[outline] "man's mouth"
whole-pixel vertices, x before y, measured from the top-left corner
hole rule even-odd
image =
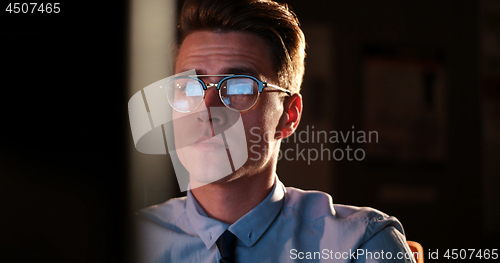
[[[196,140],[191,146],[197,149],[207,151],[214,151],[223,149],[227,149],[227,148],[223,140],[217,136],[213,137],[209,136],[203,136]]]

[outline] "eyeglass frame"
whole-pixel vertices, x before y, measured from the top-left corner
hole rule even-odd
[[[175,77],[172,81],[179,79],[184,79],[189,78],[197,81],[202,84],[203,92],[203,97],[200,103],[193,109],[189,111],[181,111],[175,108],[170,101],[170,99],[166,98],[171,107],[175,110],[182,113],[188,113],[193,111],[197,109],[202,103],[205,100],[206,92],[209,88],[215,87],[218,91],[219,97],[220,100],[225,107],[233,111],[240,112],[244,112],[249,110],[253,108],[258,101],[260,97],[260,93],[262,93],[264,88],[269,87],[274,88],[280,91],[287,93],[287,95],[291,96],[291,92],[288,90],[280,87],[276,85],[267,83],[260,80],[255,77],[248,75],[222,74],[215,75],[192,75]],[[258,83],[258,91],[257,98],[253,104],[248,108],[244,110],[239,110],[231,108],[225,103],[221,95],[220,87],[223,82],[230,79],[239,77],[244,77],[249,78],[253,80]],[[199,77],[224,77],[217,83],[206,83]],[[169,85],[165,85],[164,93],[166,93],[166,87]]]

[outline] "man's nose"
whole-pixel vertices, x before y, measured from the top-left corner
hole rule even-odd
[[[208,89],[204,92],[206,93],[205,96],[204,102],[207,108],[212,107],[219,107],[224,106],[220,100],[219,95],[219,91],[218,91],[216,86],[211,86],[207,85]]]
[[[200,121],[207,122],[212,122],[213,125],[223,125],[226,121],[226,116],[224,116],[223,111],[210,110],[217,107],[225,107],[223,103],[220,100],[218,91],[216,87],[212,86],[207,88],[204,101],[206,108],[207,109],[200,112],[199,117]]]

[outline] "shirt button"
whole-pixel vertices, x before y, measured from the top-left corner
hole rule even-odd
[[[253,233],[249,232],[248,235],[249,240],[251,238],[251,234]]]
[[[209,240],[212,240],[212,236],[210,232],[209,234],[209,238],[208,236]]]

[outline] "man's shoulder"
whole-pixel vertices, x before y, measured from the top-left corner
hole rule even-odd
[[[396,227],[400,232],[404,234],[402,226],[396,218],[388,215],[376,209],[369,207],[361,207],[339,204],[334,204],[331,196],[325,192],[304,190],[291,187],[287,187],[285,197],[285,209],[291,209],[298,213],[303,220],[310,221],[314,221],[321,219],[328,221],[332,223],[345,226],[367,228],[377,231],[389,225]]]
[[[334,204],[335,216],[340,219],[347,220],[351,220],[374,221],[382,220],[390,218],[390,216],[381,211],[374,208],[368,207],[361,207],[349,205],[338,204]]]
[[[292,187],[286,187],[284,208],[286,213],[286,210],[290,210],[294,211],[299,214],[302,219],[308,221],[314,221],[319,218],[333,216],[335,213],[333,206],[332,198],[329,194],[319,191],[308,190],[304,190]]]

